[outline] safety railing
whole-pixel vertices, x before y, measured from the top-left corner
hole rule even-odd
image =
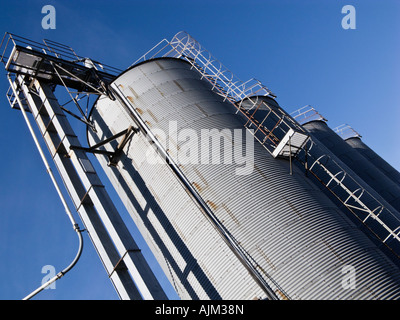
[[[246,128],[253,129],[255,138],[272,154],[279,143],[291,128],[304,134],[304,130],[284,112],[278,108],[273,108],[261,97],[276,97],[270,90],[257,79],[251,79],[244,82],[239,79],[207,50],[203,47],[191,36],[185,32],[180,32],[173,37],[171,41],[164,39],[146,53],[131,65],[135,65],[141,62],[159,57],[172,57],[182,59],[188,61],[201,75],[201,77],[209,81],[212,87],[212,90],[234,105],[237,111],[244,119]]]
[[[327,122],[327,119],[326,119],[310,105],[307,105],[289,114],[300,124],[304,124],[308,122],[318,120],[322,121]]]
[[[77,55],[75,51],[71,47],[48,39],[44,39],[43,43],[34,41],[8,32],[6,32],[0,44],[0,61],[5,65],[12,65],[14,59],[9,58],[16,58],[11,56],[16,53],[13,49],[17,47],[30,50],[35,54],[40,53],[70,62],[88,68],[93,67],[102,72],[115,76],[121,73],[122,70],[88,58]],[[17,66],[16,67],[26,67],[25,65]]]
[[[347,124],[343,124],[333,129],[334,133],[335,132],[344,140],[351,138],[361,138],[362,136],[354,129],[349,125]]]
[[[88,118],[89,110],[94,103],[88,98],[92,95],[107,95],[111,100],[113,97],[107,86],[123,71],[118,69],[85,57],[78,56],[72,48],[66,45],[50,40],[43,40],[43,43],[34,41],[11,33],[5,33],[0,45],[0,60],[4,65],[7,72],[14,74],[28,76],[51,83],[54,85],[61,85],[65,87],[70,99],[62,106],[64,111],[78,119],[92,128],[92,124]],[[67,104],[74,105],[79,113],[78,114],[65,107]],[[6,94],[9,101],[13,98],[10,91]],[[18,108],[18,106],[13,99],[11,106]],[[86,112],[83,105],[86,100]]]

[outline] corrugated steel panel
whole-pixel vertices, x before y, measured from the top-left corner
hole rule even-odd
[[[304,173],[296,167],[293,175],[289,175],[289,162],[282,159],[274,159],[264,147],[254,142],[254,168],[249,175],[236,175],[235,171],[240,165],[234,162],[217,164],[191,163],[180,165],[181,169],[218,218],[257,264],[259,272],[265,276],[270,275],[279,284],[282,298],[285,294],[294,299],[327,299],[400,297],[400,273],[396,266],[384,256],[366,236],[318,189],[304,178]],[[135,134],[126,148],[126,154],[118,163],[118,168],[108,168],[104,157],[99,157],[103,167],[150,246],[161,265],[183,299],[251,299],[264,294],[192,200],[167,166],[150,164],[146,159],[146,152],[151,146],[141,134]],[[188,128],[200,135],[201,129],[243,129],[241,121],[235,114],[235,108],[211,91],[208,83],[184,61],[175,59],[158,59],[143,63],[122,74],[116,81],[151,129],[161,129],[168,133],[170,121],[177,121],[178,131]],[[114,132],[123,131],[129,123],[126,113],[119,104],[100,99],[90,117],[100,129],[97,133],[89,132],[89,140],[92,145]],[[353,290],[343,288],[341,270],[344,265],[353,265],[357,271],[357,288]],[[184,141],[176,141],[176,137],[167,137],[181,149],[189,144]],[[232,135],[227,146],[238,145]],[[371,291],[372,286],[377,293],[375,297],[364,293]],[[177,162],[180,156],[172,154]],[[245,140],[240,145],[245,148]]]

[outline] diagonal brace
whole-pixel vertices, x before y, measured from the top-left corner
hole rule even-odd
[[[109,166],[115,166],[120,156],[122,151],[126,144],[129,140],[131,136],[140,131],[132,126],[129,126],[128,128],[102,141],[90,147],[72,146],[71,145],[70,149],[77,149],[92,153],[103,154],[107,155],[109,158]],[[120,137],[123,136],[123,138],[118,145],[115,151],[98,150],[98,148]]]

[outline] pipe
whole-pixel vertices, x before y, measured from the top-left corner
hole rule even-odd
[[[23,105],[20,99],[16,88],[9,74],[7,74],[7,77],[14,95],[17,100],[26,123],[30,132],[41,157],[48,173],[59,196],[64,207],[66,213],[69,218],[74,229],[77,233],[79,240],[79,246],[78,251],[74,259],[69,266],[68,266],[60,272],[54,277],[45,283],[30,294],[26,296],[23,300],[27,300],[31,298],[43,290],[48,286],[65,275],[68,271],[72,269],[79,259],[81,255],[83,248],[83,238],[81,232],[84,231],[80,229],[73,216],[63,195],[47,160],[42,149],[34,131],[32,127]]]
[[[78,251],[74,259],[70,264],[70,265],[58,273],[58,274],[35,290],[24,298],[21,300],[28,300],[43,290],[48,286],[65,275],[65,274],[73,268],[79,259],[81,255],[83,248],[83,240],[82,233],[81,235],[82,230],[80,230],[78,225],[74,225],[74,230],[76,231],[79,238],[79,246]]]

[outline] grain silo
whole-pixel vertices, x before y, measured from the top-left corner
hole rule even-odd
[[[17,101],[23,113],[26,106],[19,97],[24,96],[64,180],[84,223],[89,229],[96,247],[110,277],[117,288],[125,293],[121,298],[131,299],[137,296],[129,286],[137,286],[144,299],[160,299],[164,297],[133,239],[126,231],[86,155],[88,151],[94,153],[118,194],[169,280],[182,299],[400,299],[400,269],[318,188],[305,175],[301,167],[291,165],[301,154],[313,156],[313,150],[303,151],[311,141],[308,133],[277,104],[275,95],[256,80],[241,82],[186,32],[180,32],[169,41],[163,41],[126,70],[112,77],[98,68],[96,63],[81,65],[76,62],[89,60],[55,58],[36,50],[15,46],[5,68],[18,76],[10,83],[14,94],[9,103]],[[366,214],[368,222],[373,221],[386,232],[383,242],[399,242],[397,223],[388,226],[383,206],[372,209],[355,190],[350,190],[340,172],[333,172],[320,155],[307,170],[317,175],[326,186],[336,185],[345,205]],[[81,146],[52,90],[52,85],[60,85],[98,91],[98,98],[86,118],[88,147]],[[355,270],[356,281],[349,286],[346,281],[348,269]],[[111,250],[111,240],[117,250]]]
[[[88,131],[89,145],[94,145],[129,126],[134,126],[141,130],[145,127],[146,133],[135,134],[118,163],[110,165],[108,157],[98,156],[103,167],[129,211],[148,241],[155,255],[183,299],[249,299],[266,294],[251,276],[251,272],[259,274],[279,299],[324,299],[371,298],[372,282],[378,268],[384,268],[378,273],[389,275],[384,281],[392,281],[397,295],[398,289],[397,269],[380,251],[322,192],[306,179],[300,169],[293,167],[290,175],[288,158],[274,157],[268,149],[275,150],[289,129],[299,130],[299,139],[304,133],[281,114],[272,108],[261,111],[265,106],[252,108],[239,103],[239,109],[226,98],[228,89],[216,81],[199,62],[205,51],[195,40],[185,33],[179,33],[171,42],[170,52],[166,56],[150,58],[135,64],[116,79],[111,86],[115,91],[119,101],[115,102],[105,97],[99,98],[91,114],[97,132]],[[245,165],[227,161],[216,164],[202,162],[199,151],[197,160],[181,163],[180,150],[196,150],[203,130],[215,133],[209,137],[224,140],[224,149],[242,145],[241,150],[246,150],[245,132],[235,137],[234,130],[243,130],[243,120],[251,121],[252,110],[265,118],[256,120],[264,127],[253,128],[255,137],[261,131],[275,132],[267,141],[260,136],[254,142],[254,168],[245,174],[235,174],[236,170]],[[341,284],[341,270],[347,264],[363,272],[364,285],[359,283],[359,291],[347,291]],[[246,256],[253,270],[249,273],[224,239],[227,235]],[[147,160],[156,141],[160,159]],[[286,122],[289,126],[283,132],[280,124]],[[275,99],[268,93],[271,105]],[[192,135],[181,134],[191,129]],[[222,76],[230,73],[220,69]],[[200,141],[201,147],[208,141]],[[239,116],[241,109],[247,111]]]
[[[346,125],[342,125],[334,129],[342,138],[345,141],[353,148],[360,152],[367,160],[381,171],[385,175],[395,183],[400,186],[400,173],[391,165],[378,154],[373,150],[362,140],[362,136],[347,124]]]

